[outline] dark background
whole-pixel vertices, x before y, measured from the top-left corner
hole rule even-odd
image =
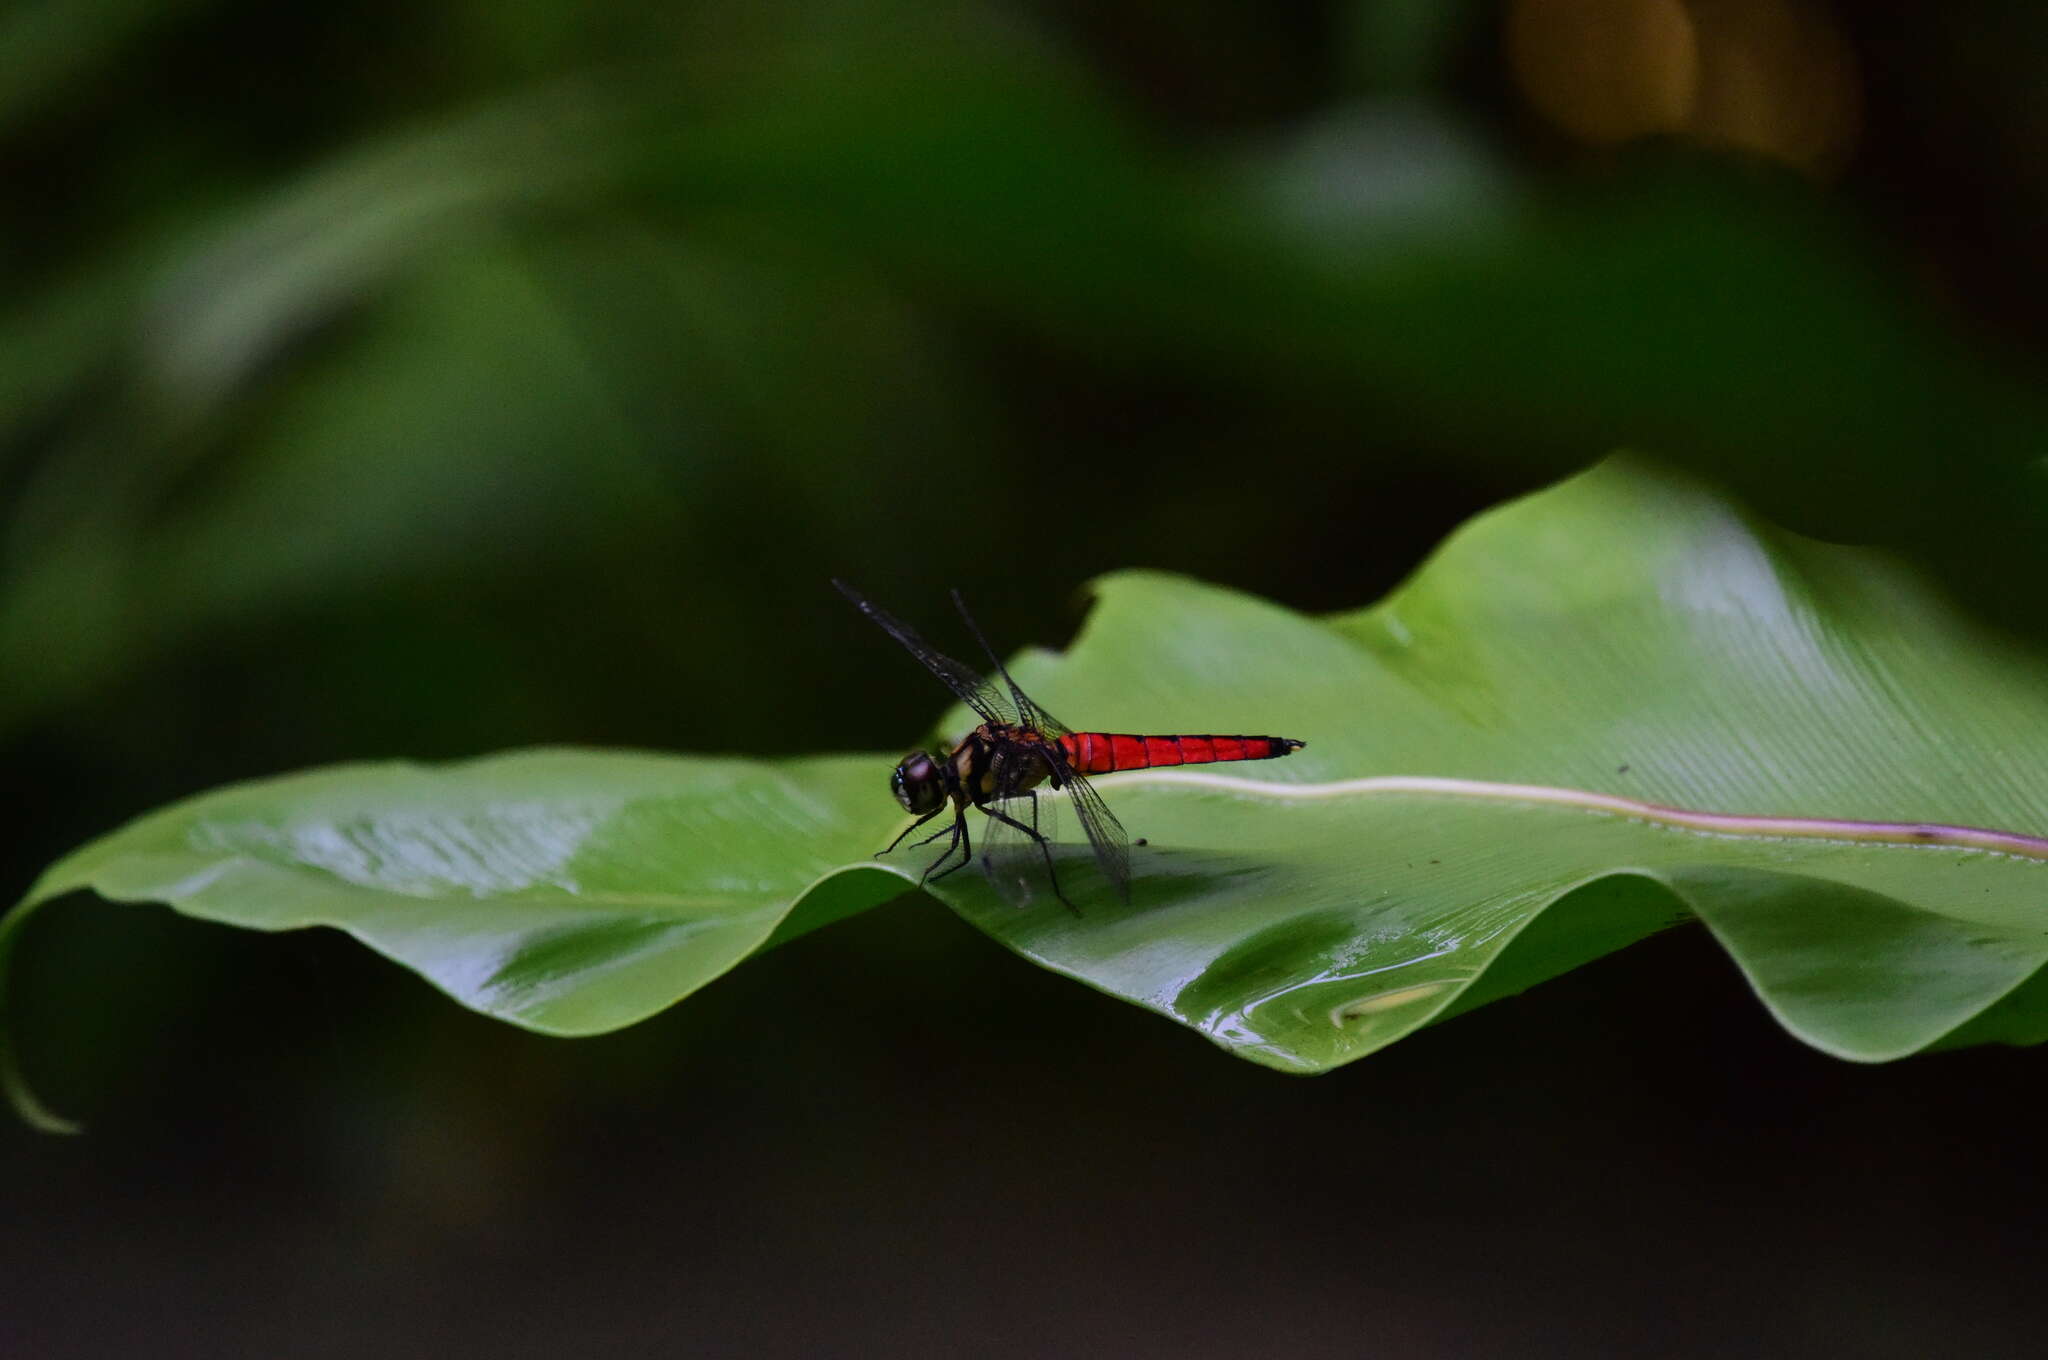
[[[906,744],[942,704],[824,584],[840,573],[917,619],[963,584],[999,641],[1062,644],[1095,573],[1135,564],[1184,570],[1316,611],[1369,604],[1466,515],[1628,445],[1695,467],[1797,529],[1906,553],[1997,625],[2041,635],[2041,224],[2048,197],[2048,23],[2038,5],[1606,0],[1298,5],[371,3],[321,9],[195,0],[42,0],[0,18],[0,766],[13,790],[9,894],[71,846],[157,803],[225,781],[354,757],[450,758],[543,741],[772,754]],[[1317,1080],[1278,1077],[1017,960],[916,895],[776,950],[631,1032],[563,1043],[480,1020],[333,934],[265,938],[81,899],[26,931],[13,1022],[52,1102],[93,1124],[78,1141],[0,1129],[0,1341],[10,1354],[548,1353],[595,1346],[740,1353],[2035,1354],[2040,1057],[2000,1048],[1854,1068],[1784,1037],[1702,933],[1684,929]]]

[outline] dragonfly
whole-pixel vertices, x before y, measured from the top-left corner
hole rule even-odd
[[[1302,740],[1272,736],[1203,734],[1149,735],[1075,730],[1058,721],[1019,687],[983,634],[957,588],[950,592],[957,611],[991,666],[987,675],[936,650],[908,625],[837,578],[832,582],[851,603],[904,647],[978,717],[979,724],[949,752],[910,751],[892,770],[889,785],[898,803],[916,819],[878,854],[890,854],[913,832],[950,811],[951,822],[911,846],[916,849],[946,836],[946,849],[926,867],[918,882],[936,881],[974,862],[974,848],[966,811],[971,807],[987,817],[982,864],[1001,892],[1019,902],[1030,898],[1028,882],[1001,872],[998,848],[1014,841],[1041,858],[1054,896],[1071,911],[1080,914],[1061,884],[1052,850],[1053,816],[1050,800],[1040,800],[1044,788],[1061,792],[1080,823],[1100,873],[1120,901],[1130,901],[1130,838],[1088,777],[1147,768],[1281,758],[1305,747]]]

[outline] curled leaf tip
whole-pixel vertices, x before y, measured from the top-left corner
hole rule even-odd
[[[81,1124],[57,1114],[41,1101],[29,1086],[4,1035],[0,1035],[0,1092],[17,1116],[32,1128],[40,1132],[58,1135],[76,1135],[84,1132]]]
[[[83,1131],[82,1125],[59,1115],[42,1102],[32,1089],[20,1067],[8,1015],[7,990],[14,938],[24,920],[43,899],[33,896],[0,919],[0,1094],[20,1119],[39,1132],[73,1136]]]

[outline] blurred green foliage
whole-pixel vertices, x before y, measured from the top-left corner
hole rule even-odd
[[[1998,622],[2038,630],[2045,407],[2026,347],[2039,341],[2033,234],[2044,198],[2038,8],[2010,1],[1837,13],[1864,95],[1861,138],[1833,181],[1670,135],[1619,147],[1579,146],[1528,109],[1501,57],[1502,6],[1416,0],[1266,8],[1129,3],[384,4],[301,10],[229,0],[26,0],[0,20],[0,459],[0,738],[31,811],[9,861],[17,884],[74,842],[158,801],[224,780],[353,756],[446,757],[545,741],[774,753],[907,742],[931,719],[933,696],[875,657],[824,579],[842,573],[919,618],[957,581],[1004,644],[1062,641],[1087,578],[1124,565],[1176,568],[1318,610],[1373,600],[1470,510],[1627,446],[1643,447],[1729,484],[1793,528],[1909,552]]]

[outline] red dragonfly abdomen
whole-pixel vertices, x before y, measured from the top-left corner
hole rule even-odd
[[[1083,774],[1100,774],[1155,767],[1269,759],[1285,756],[1305,745],[1299,740],[1265,736],[1237,735],[1142,735],[1084,732],[1064,735],[1058,739],[1074,769]]]

